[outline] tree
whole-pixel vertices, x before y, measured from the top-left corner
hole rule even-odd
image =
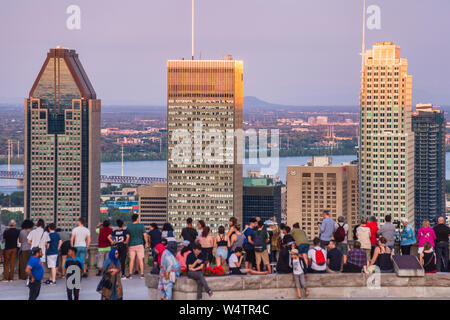
[[[9,224],[10,220],[15,220],[18,226],[20,226],[22,223],[24,219],[24,215],[22,211],[13,212],[6,210],[2,210],[0,214],[0,219],[2,224],[7,225]]]

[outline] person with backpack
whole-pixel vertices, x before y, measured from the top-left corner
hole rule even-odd
[[[327,264],[326,266],[327,253],[325,249],[321,247],[321,240],[317,237],[313,239],[313,243],[314,247],[309,250],[308,253],[308,267],[309,265],[308,272],[311,273],[326,273]]]
[[[300,299],[302,298],[302,294],[301,289],[304,289],[305,293],[305,297],[308,298],[309,296],[309,292],[306,286],[306,280],[305,276],[307,272],[307,266],[305,262],[304,257],[299,255],[299,251],[296,249],[291,249],[291,255],[292,259],[290,261],[291,266],[293,271],[293,275],[298,297]]]
[[[243,233],[245,237],[244,241],[245,259],[245,268],[248,269],[252,269],[256,264],[255,256],[255,252],[252,240],[252,236],[256,227],[257,223],[255,218],[251,218],[249,222],[249,226],[245,229]]]
[[[257,228],[254,232],[252,236],[252,240],[255,252],[256,268],[258,272],[261,271],[261,261],[266,266],[268,273],[271,273],[271,269],[270,264],[267,247],[267,243],[269,242],[269,236],[267,231],[265,230],[263,221],[259,219]]]
[[[348,235],[349,227],[347,223],[345,223],[345,217],[343,216],[338,216],[338,221],[335,225],[335,231],[333,237],[336,244],[336,247],[342,254],[343,263],[345,264],[347,259],[348,251]]]

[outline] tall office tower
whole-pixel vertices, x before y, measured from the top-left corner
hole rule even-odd
[[[400,57],[400,47],[391,42],[384,42],[375,44],[372,49],[365,52],[362,73],[360,100],[360,125],[359,146],[360,184],[360,216],[376,216],[379,222],[384,223],[384,216],[390,213],[395,221],[405,217],[414,225],[414,135],[411,122],[412,76],[408,74],[408,67],[407,60]]]
[[[215,231],[219,225],[225,225],[232,215],[242,222],[242,159],[238,161],[237,139],[232,137],[236,130],[242,129],[243,115],[243,62],[234,60],[229,55],[222,60],[170,60],[167,64],[168,95],[167,99],[168,115],[168,151],[167,160],[168,198],[168,221],[174,226],[175,232],[179,235],[187,217],[203,221]],[[187,149],[185,154],[177,152],[181,149]]]
[[[96,99],[96,94],[83,68],[76,52],[66,48],[59,47],[50,50],[24,104],[25,110],[25,209],[26,217],[35,220],[41,217],[47,223],[55,222],[58,227],[68,231],[75,227],[77,218],[82,217],[86,219],[88,227],[93,231],[99,219],[100,193],[100,163],[101,159],[100,134],[101,101]]]
[[[151,185],[145,186],[140,186],[137,191],[139,198],[139,217],[141,224],[142,222],[148,231],[151,223],[156,223],[161,229],[167,221],[167,185],[164,183],[156,183]]]
[[[305,230],[310,239],[319,236],[318,222],[322,220],[322,214],[325,209],[330,210],[330,217],[336,221],[339,216],[344,216],[350,228],[356,224],[358,219],[358,168],[356,163],[345,163],[338,165],[333,165],[330,157],[313,157],[312,161],[310,161],[305,165],[287,166],[287,173],[286,183],[287,193],[287,224],[291,226],[296,222],[300,223],[301,228]]]
[[[430,104],[418,104],[412,118],[412,125],[415,137],[415,225],[417,232],[424,220],[435,221],[438,217],[446,215],[446,202],[445,195],[446,191],[445,162],[445,139],[446,123],[443,112]]]

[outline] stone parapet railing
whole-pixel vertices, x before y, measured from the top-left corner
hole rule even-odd
[[[450,295],[450,273],[428,274],[423,277],[398,277],[394,274],[377,274],[369,276],[362,274],[339,274],[307,274],[306,279],[311,298],[394,298],[443,298],[448,299]],[[223,300],[232,299],[253,300],[276,299],[296,299],[297,295],[292,274],[271,274],[267,275],[255,275],[212,277],[206,277],[207,282],[214,294],[210,298],[205,292],[202,299],[212,299]],[[186,277],[179,277],[174,285],[173,294],[173,300],[196,300],[197,285],[195,281]],[[146,283],[150,300],[159,299],[160,294],[157,288],[158,282],[158,275],[147,275],[146,276]]]

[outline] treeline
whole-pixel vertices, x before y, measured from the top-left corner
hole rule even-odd
[[[24,192],[22,191],[17,191],[10,194],[8,194],[0,193],[0,206],[3,207],[23,207],[24,205]]]

